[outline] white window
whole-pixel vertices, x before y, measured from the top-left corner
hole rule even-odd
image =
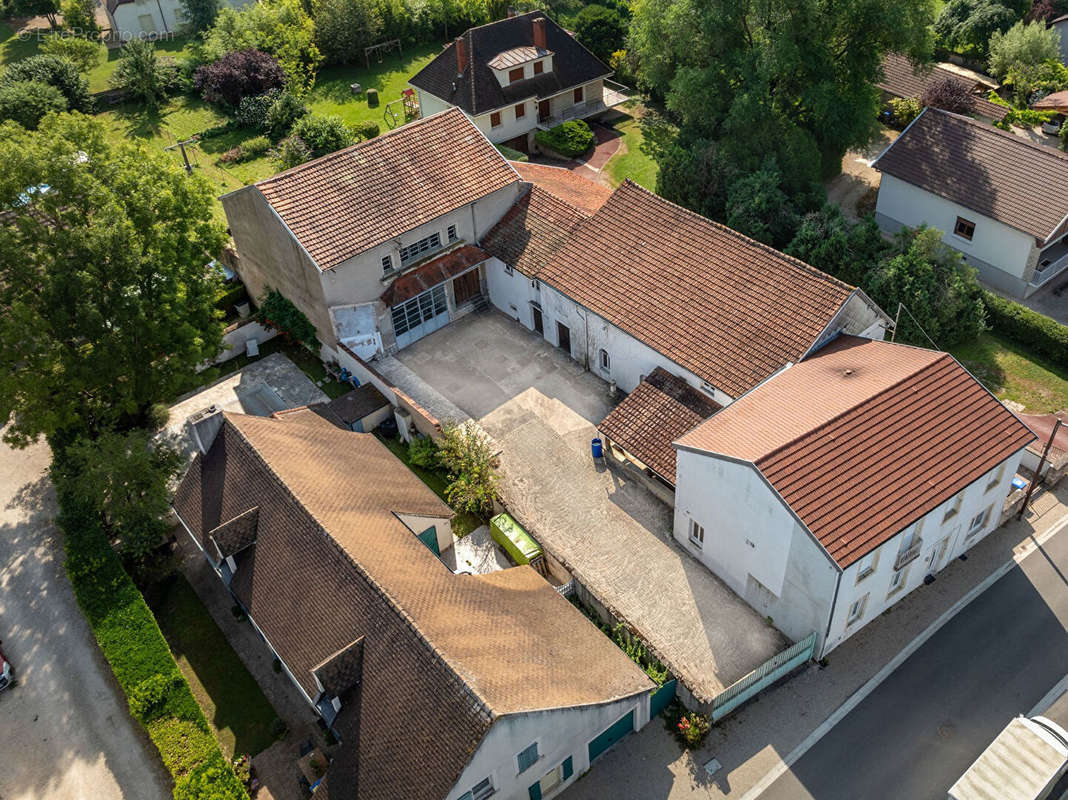
[[[691,519],[690,521],[689,534],[689,540],[699,548],[703,548],[704,536],[704,531],[703,527],[695,521]]]
[[[606,371],[610,370],[610,357],[608,353],[605,349],[600,349],[599,355],[600,365],[601,369]]]
[[[510,276],[514,274],[514,269],[511,265],[505,264],[504,269],[505,274]]]
[[[521,774],[535,764],[539,760],[538,743],[534,742],[517,755],[517,760],[518,774]]]
[[[487,777],[474,786],[471,790],[460,796],[459,800],[484,800],[493,795],[494,791],[493,783],[491,778]]]
[[[857,584],[869,576],[874,573],[878,559],[878,551],[874,551],[865,556],[858,562],[856,582]]]
[[[972,518],[968,528],[968,536],[972,536],[981,531],[985,526],[991,513],[993,506],[989,506],[989,507]]]
[[[414,243],[400,248],[400,256],[402,265],[417,258],[426,253],[441,247],[440,235],[436,232]]]
[[[988,482],[986,487],[985,492],[989,492],[996,488],[1001,482],[1004,475],[1005,468],[1005,464],[1001,463]]]
[[[943,524],[949,521],[959,513],[965,491],[961,490],[952,500],[950,505],[943,518]]]
[[[447,229],[447,238],[449,242],[453,242],[458,239],[457,226],[455,225],[449,225]]]
[[[393,270],[393,266],[392,259],[391,255],[387,255],[382,257],[381,262],[384,274],[387,274]]]
[[[899,591],[904,587],[906,578],[910,567],[906,567],[903,569],[892,573],[889,589],[887,596],[890,597]]]
[[[847,620],[847,625],[852,625],[863,616],[866,605],[869,595],[865,594],[853,602],[849,609]]]

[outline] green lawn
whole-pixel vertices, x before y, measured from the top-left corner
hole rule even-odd
[[[649,152],[648,143],[659,137],[669,137],[674,135],[674,129],[653,111],[648,109],[638,101],[631,101],[620,108],[628,113],[626,117],[616,122],[612,126],[623,134],[623,144],[620,151],[610,159],[604,168],[614,186],[619,185],[627,178],[650,190],[655,190],[658,171],[658,165]]]
[[[1000,399],[1022,403],[1028,413],[1049,413],[1068,408],[1068,369],[1031,354],[1014,343],[990,333],[985,333],[975,342],[952,349],[952,354]]]
[[[225,755],[245,754],[254,755],[274,743],[277,714],[257,683],[233,649],[188,582],[179,574],[150,587],[146,596],[179,666],[186,678]]]
[[[445,492],[448,482],[440,473],[417,466],[411,463],[409,459],[408,446],[398,438],[388,438],[376,432],[376,436],[418,477],[441,498],[445,501]],[[483,519],[476,515],[464,512],[457,512],[452,522],[452,530],[457,537],[461,538],[485,523]]]

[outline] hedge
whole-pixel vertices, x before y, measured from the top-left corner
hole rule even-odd
[[[529,162],[529,157],[524,153],[504,145],[496,144],[495,147],[506,159],[518,162]]]
[[[535,135],[535,141],[542,147],[564,156],[573,157],[583,154],[593,146],[595,138],[592,129],[584,120],[572,120],[547,130],[538,130]]]
[[[65,533],[66,568],[76,597],[100,647],[128,701],[132,715],[143,725],[175,782],[174,797],[183,800],[248,800],[248,795],[214,737],[151,612],[97,523],[78,509],[76,502],[66,496],[57,484],[60,501],[60,526]]]
[[[1018,303],[984,290],[983,298],[987,311],[987,320],[993,332],[1015,341],[1036,353],[1049,357],[1055,364],[1068,365],[1068,326],[1059,323],[1049,317],[1034,311]]]

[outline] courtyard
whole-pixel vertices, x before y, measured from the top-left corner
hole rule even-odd
[[[593,461],[589,450],[597,425],[620,398],[609,397],[608,385],[545,340],[496,311],[466,317],[410,345],[388,361],[415,376],[408,384],[422,387],[418,400],[437,407],[450,405],[479,422],[499,447],[502,477],[501,496],[508,509],[547,550],[611,613],[626,622],[699,699],[708,700],[788,645],[786,639],[704,567],[677,546],[672,537],[672,509],[648,489],[642,479]]]

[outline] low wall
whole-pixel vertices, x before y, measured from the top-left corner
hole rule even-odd
[[[421,434],[426,435],[436,440],[441,436],[441,423],[414,400],[392,384],[371,366],[343,344],[338,344],[338,365],[346,369],[362,383],[368,382],[375,386],[386,398],[393,405],[408,412],[415,428]]]
[[[223,338],[223,351],[214,359],[213,364],[220,364],[237,357],[245,353],[248,340],[255,339],[261,344],[278,336],[278,331],[274,329],[269,329],[252,319],[247,319],[230,326],[225,330]]]

